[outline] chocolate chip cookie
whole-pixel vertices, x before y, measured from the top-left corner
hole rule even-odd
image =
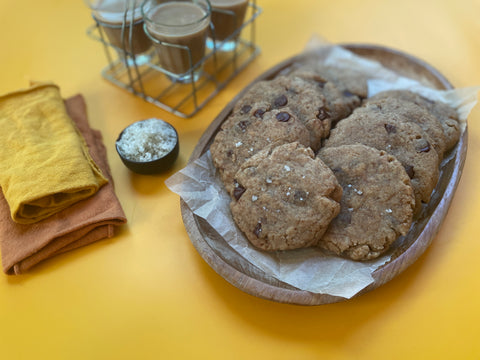
[[[254,246],[263,250],[270,251],[294,249],[306,247],[316,244],[326,230],[328,225],[340,210],[339,202],[341,198],[342,190],[332,171],[318,158],[316,158],[311,148],[307,148],[298,143],[290,143],[261,151],[247,160],[240,168],[236,175],[238,183],[230,206],[233,218],[240,229]]]
[[[443,155],[446,150],[446,138],[444,134],[443,128],[440,122],[436,117],[432,115],[424,108],[413,102],[394,97],[384,97],[386,98],[376,99],[372,98],[364,101],[363,108],[358,109],[357,111],[361,111],[366,109],[366,111],[379,112],[383,113],[386,115],[396,114],[400,115],[406,120],[418,124],[422,129],[428,135],[428,139],[431,145],[436,151],[440,159],[443,158]]]
[[[278,109],[263,112],[254,110],[244,113],[237,113],[228,118],[216,136],[210,147],[213,162],[218,171],[227,191],[232,195],[235,185],[235,174],[240,166],[249,158],[261,150],[269,146],[276,146],[282,144],[294,142],[298,142],[308,147],[310,146],[310,134],[305,125],[300,121],[296,117],[288,107],[285,107],[280,110]]]
[[[354,112],[349,117],[339,122],[331,132],[329,139],[325,143],[325,147],[333,147],[342,145],[361,144],[385,151],[394,156],[401,162],[410,178],[415,196],[415,214],[419,213],[422,207],[422,202],[427,203],[436,184],[439,176],[439,159],[435,150],[430,144],[420,126],[412,122],[395,120],[395,116],[376,112]]]
[[[299,120],[303,122],[310,133],[311,138],[310,142],[312,149],[317,150],[321,145],[322,139],[328,136],[331,126],[332,120],[327,108],[327,101],[323,95],[319,93],[315,85],[299,78],[293,78],[284,76],[280,76],[271,80],[266,80],[254,83],[238,101],[233,110],[233,114],[249,111],[254,111],[258,108],[269,110],[270,109],[281,109],[288,107]]]
[[[343,84],[337,84],[329,80],[325,77],[311,70],[301,68],[303,69],[298,69],[289,75],[291,77],[298,77],[316,85],[317,88],[327,100],[327,109],[331,116],[333,123],[347,116],[356,108],[361,105],[362,98],[346,89]]]
[[[457,112],[445,103],[433,101],[413,92],[406,90],[392,90],[378,93],[371,98],[373,100],[385,98],[395,98],[410,101],[424,108],[439,120],[442,126],[445,137],[445,145],[446,151],[450,150],[455,146],[459,139],[461,131]]]
[[[407,233],[411,225],[415,200],[409,178],[401,163],[394,157],[386,152],[362,145],[342,145],[344,146],[322,148],[317,155],[331,168],[343,189],[343,195],[340,203],[341,207],[339,215],[333,219],[325,234],[318,242],[318,246],[341,256],[345,256],[354,260],[368,260],[373,259],[385,252],[398,237]]]
[[[307,61],[303,63],[302,62],[293,67],[288,73],[289,75],[293,74],[299,76],[309,78],[314,74],[316,79],[326,82],[332,82],[345,96],[355,96],[361,99],[365,99],[368,95],[367,76],[353,69],[343,68],[326,65],[317,61]]]

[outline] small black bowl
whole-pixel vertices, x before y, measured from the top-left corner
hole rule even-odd
[[[163,120],[153,118],[136,122],[130,125],[122,131],[116,141],[116,150],[125,166],[135,173],[148,175],[161,173],[166,171],[172,167],[178,156],[179,152],[179,145],[178,134],[175,128],[171,125]],[[145,158],[146,154],[151,154],[152,152],[141,148],[142,145],[154,150],[154,154],[149,158]],[[126,146],[133,146],[136,153],[132,153],[131,149],[125,149]],[[170,143],[162,149],[157,149],[161,144]],[[136,146],[133,142],[137,142]]]

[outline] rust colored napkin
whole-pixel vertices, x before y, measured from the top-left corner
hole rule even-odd
[[[87,117],[85,101],[80,94],[66,100],[65,104],[69,115],[73,120],[87,143],[91,157],[109,180],[107,184],[101,187],[96,194],[84,200],[78,202],[48,218],[33,224],[19,224],[11,220],[9,206],[2,192],[0,192],[0,241],[3,271],[7,274],[22,274],[38,263],[53,256],[94,242],[103,239],[112,237],[117,226],[126,223],[126,217],[115,193],[111,174],[106,155],[106,151],[100,132],[90,128]]]

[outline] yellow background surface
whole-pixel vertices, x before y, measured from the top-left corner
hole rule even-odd
[[[105,81],[99,73],[107,65],[102,46],[85,35],[92,22],[89,11],[81,0],[0,0],[0,94],[26,87],[30,80],[57,82],[66,98],[81,92],[87,101],[90,124],[102,132],[119,197],[129,222],[116,237],[57,257],[39,265],[26,275],[12,277],[0,274],[0,359],[449,359],[480,359],[480,243],[479,239],[480,167],[480,106],[474,109],[469,120],[469,148],[462,178],[448,214],[432,244],[419,260],[398,277],[376,290],[355,299],[335,304],[310,307],[281,304],[256,298],[237,289],[214,272],[197,253],[190,241],[182,222],[178,197],[165,187],[164,180],[184,166],[204,130],[232,97],[257,76],[280,61],[301,51],[313,33],[317,33],[332,42],[355,42],[385,45],[414,55],[433,65],[457,87],[480,85],[480,2],[476,0],[409,0],[395,1],[375,0],[353,1],[300,0],[296,1],[257,0],[263,11],[257,22],[257,42],[262,54],[200,112],[189,120],[176,117]],[[149,117],[159,117],[173,124],[180,134],[181,152],[174,169],[167,174],[152,176],[134,175],[124,167],[114,149],[115,138],[129,123]]]

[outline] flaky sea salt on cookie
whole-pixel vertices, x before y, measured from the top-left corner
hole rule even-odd
[[[235,189],[233,198],[230,206],[233,217],[237,225],[251,243],[257,248],[268,251],[296,249],[314,245],[326,230],[329,223],[339,213],[342,190],[333,173],[320,159],[316,158],[312,150],[298,143],[290,143],[259,152],[244,163],[236,175],[238,185]]]
[[[408,175],[400,162],[386,152],[362,145],[346,145],[338,147],[323,148],[318,155],[333,171],[343,189],[340,213],[331,223],[328,229],[317,245],[322,248],[355,260],[369,260],[377,257],[389,249],[390,245],[401,235],[406,235],[411,225],[415,202],[413,192]]]

